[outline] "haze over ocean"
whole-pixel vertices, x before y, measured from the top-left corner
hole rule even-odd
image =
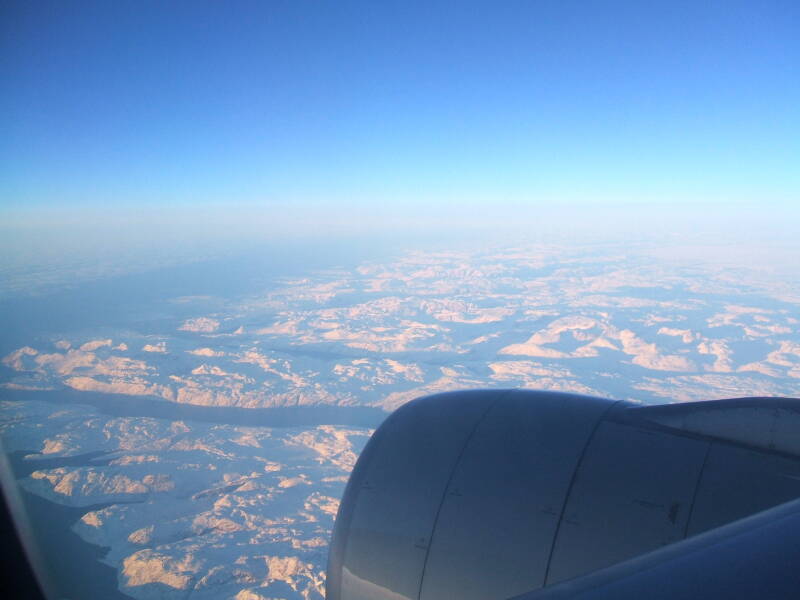
[[[417,396],[455,388],[516,387],[575,392],[652,403],[757,395],[800,396],[800,5],[796,2],[419,2],[36,2],[5,2],[0,20],[0,394],[0,439],[34,515],[49,515],[58,541],[39,528],[47,560],[56,562],[65,548],[89,578],[65,577],[71,566],[53,567],[62,596],[255,600],[323,597],[328,538],[347,477],[374,426],[389,412]]]

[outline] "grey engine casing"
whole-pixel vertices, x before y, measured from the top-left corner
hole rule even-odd
[[[477,390],[437,394],[412,401],[391,414],[370,439],[351,475],[339,509],[329,554],[327,589],[328,600],[499,600],[579,576],[736,520],[800,496],[800,400],[752,398],[654,406],[645,406],[574,394],[520,390]]]

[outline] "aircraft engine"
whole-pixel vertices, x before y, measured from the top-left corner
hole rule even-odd
[[[800,400],[751,398],[650,406],[565,393],[518,390],[477,390],[445,393],[420,398],[399,408],[375,431],[354,468],[340,505],[329,554],[327,589],[328,600],[501,600],[588,573],[736,520],[800,496]]]

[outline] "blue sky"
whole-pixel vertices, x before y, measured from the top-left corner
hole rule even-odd
[[[11,1],[3,4],[0,68],[4,90],[0,97],[0,206],[8,210],[86,207],[178,207],[230,204],[281,208],[390,206],[403,210],[461,205],[591,203],[766,203],[787,205],[800,199],[800,5],[796,1],[652,2],[533,1],[519,2],[84,2]]]

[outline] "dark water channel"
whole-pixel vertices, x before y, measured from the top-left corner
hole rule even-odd
[[[19,488],[20,495],[25,507],[33,533],[41,552],[44,565],[61,598],[72,600],[92,600],[96,599],[127,600],[131,597],[119,591],[117,583],[117,570],[101,562],[110,548],[93,545],[85,541],[70,528],[86,513],[104,508],[115,503],[105,503],[76,507],[66,506],[46,499]],[[16,479],[23,478],[36,470],[70,466],[83,466],[104,464],[95,460],[101,453],[96,452],[60,459],[24,460],[24,456],[31,452],[19,451],[8,455],[9,462]]]

